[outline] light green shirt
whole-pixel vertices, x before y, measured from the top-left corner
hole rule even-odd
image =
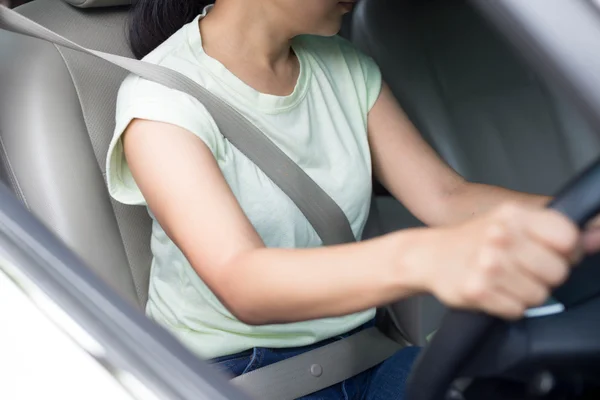
[[[233,105],[255,124],[335,200],[347,215],[356,238],[361,237],[368,216],[371,194],[371,161],[367,135],[367,114],[381,91],[381,74],[375,63],[340,37],[301,36],[293,40],[293,48],[300,62],[300,75],[293,94],[283,97],[260,93],[247,85],[203,51],[197,18],[181,29],[144,59],[181,72]],[[224,176],[248,218],[267,246],[281,248],[306,248],[322,246],[322,242],[293,202],[251,162],[222,136],[205,108],[194,98],[135,76],[128,76],[120,88],[116,113],[116,126],[107,161],[107,176],[109,191],[116,200],[126,204],[146,206],[146,202],[132,177],[123,154],[121,135],[132,119],[137,118],[166,122],[183,127],[198,136],[213,153]],[[347,316],[294,323],[262,326],[249,326],[236,319],[219,301],[192,268],[182,253],[154,219],[151,242],[153,257],[146,311],[148,316],[169,330],[194,352],[206,359],[231,354],[255,347],[281,348],[308,345],[349,331],[374,317],[375,309]]]

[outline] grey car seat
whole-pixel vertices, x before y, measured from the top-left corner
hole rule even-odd
[[[115,100],[120,81],[126,76],[122,70],[69,50],[65,50],[42,41],[2,31],[0,37],[0,125],[3,165],[8,181],[15,192],[34,214],[55,232],[97,273],[108,282],[122,295],[138,305],[146,304],[150,260],[150,220],[144,208],[126,207],[111,201],[104,183],[104,160],[113,127]],[[130,56],[124,29],[126,8],[113,7],[82,10],[60,0],[36,0],[19,8],[21,13],[49,28],[81,44],[109,52]],[[118,1],[77,1],[71,2],[80,7],[111,5]]]
[[[499,185],[517,190],[550,195],[600,154],[600,139],[564,97],[549,83],[542,82],[520,59],[515,52],[465,0],[365,0],[359,3],[353,18],[352,39],[361,49],[375,58],[382,70],[385,79],[409,116],[425,138],[449,164],[470,181]],[[441,305],[430,297],[418,297],[394,305],[396,319],[412,342],[423,343],[425,336],[435,329],[443,312]],[[421,224],[392,197],[379,196],[377,203],[386,232]]]

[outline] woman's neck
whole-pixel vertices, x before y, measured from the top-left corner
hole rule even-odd
[[[299,63],[291,48],[291,41],[293,33],[276,23],[277,19],[273,11],[261,6],[261,2],[251,2],[247,0],[227,0],[217,2],[208,14],[199,24],[203,41],[204,51],[210,56],[218,60],[243,81],[260,92],[278,95],[287,95],[294,89],[299,73]]]
[[[253,2],[246,0],[227,0],[217,2],[209,13],[202,21],[201,26],[205,48],[210,48],[215,52],[233,55],[237,58],[249,61],[253,64],[271,68],[275,70],[278,64],[288,62],[290,57],[290,45],[293,34],[287,29],[278,25],[272,11],[263,6],[261,2]]]

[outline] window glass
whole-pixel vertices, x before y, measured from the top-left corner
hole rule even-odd
[[[3,378],[0,387],[0,399],[82,399],[90,397],[115,400],[133,400],[132,392],[140,393],[140,384],[132,385],[123,378],[130,378],[116,375],[119,371],[106,368],[106,360],[103,356],[104,349],[50,299],[11,264],[0,258],[0,316],[3,322],[0,331],[0,374]],[[144,398],[152,399],[151,393],[144,391]]]

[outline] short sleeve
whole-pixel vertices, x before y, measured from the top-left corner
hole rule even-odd
[[[312,37],[312,47],[317,49],[318,55],[321,59],[326,60],[324,64],[328,65],[332,70],[332,75],[338,80],[340,75],[338,71],[345,70],[349,71],[351,78],[351,83],[356,91],[364,113],[368,114],[378,99],[382,89],[382,76],[381,71],[374,59],[363,52],[352,43],[344,38],[338,36],[331,38],[324,38]]]
[[[125,158],[122,141],[122,135],[133,119],[143,119],[172,124],[183,128],[191,132],[201,139],[218,159],[222,151],[222,146],[215,122],[200,102],[185,93],[170,89],[159,84],[131,75],[125,79],[120,88],[117,100],[114,135],[109,146],[106,162],[106,176],[109,193],[116,200],[127,205],[146,205],[143,195],[134,180]]]
[[[372,109],[379,97],[382,89],[382,75],[379,67],[374,60],[374,59],[357,50],[359,60],[364,77],[365,85],[366,85],[367,111],[368,112]]]

